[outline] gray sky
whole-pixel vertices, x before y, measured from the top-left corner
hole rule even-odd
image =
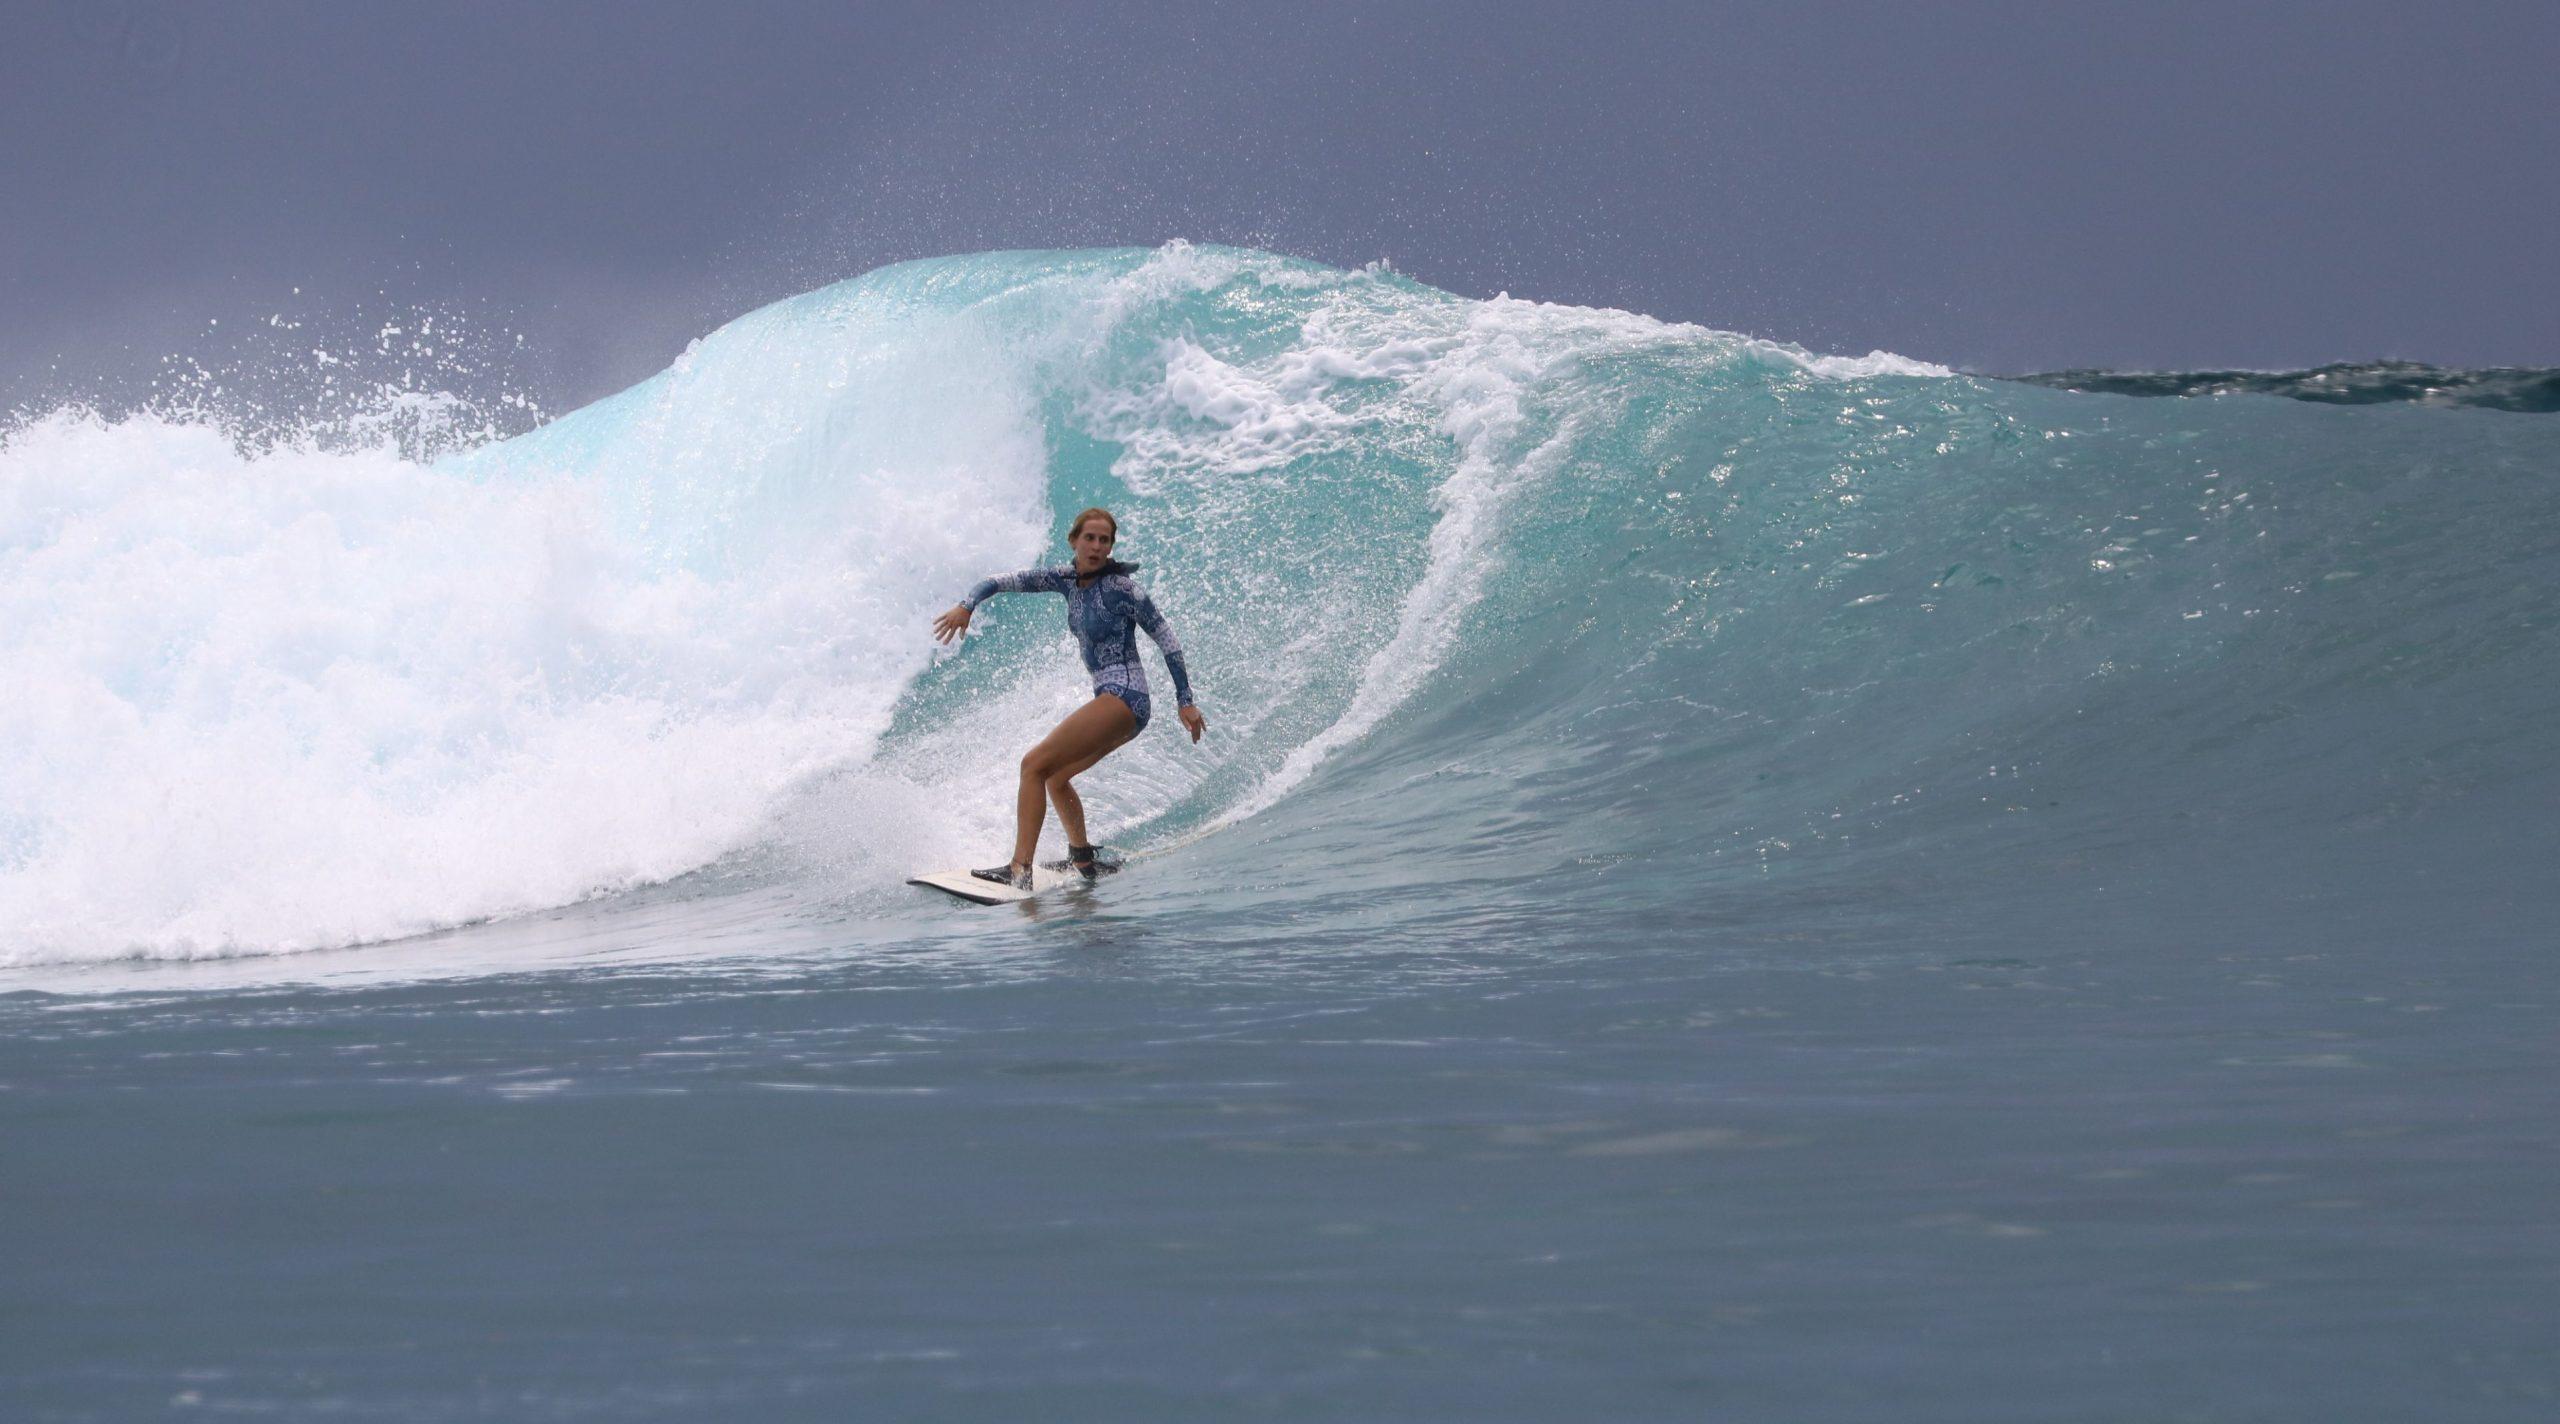
[[[219,350],[206,324],[435,305],[528,336],[521,378],[557,409],[660,368],[687,339],[752,306],[903,258],[993,248],[1156,243],[1174,237],[1262,246],[1348,266],[1377,258],[1448,290],[1616,306],[1850,352],[1879,347],[1972,368],[2273,366],[2393,356],[2457,365],[2560,363],[2560,4],[1275,5],[178,3],[174,0],[0,0],[0,408],[124,382],[169,350]]]

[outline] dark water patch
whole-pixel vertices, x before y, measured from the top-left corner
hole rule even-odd
[[[2401,360],[2336,364],[2295,371],[2208,370],[2183,372],[2123,372],[2094,369],[2077,369],[2017,375],[2008,379],[2070,391],[2148,397],[2170,397],[2260,394],[2318,403],[2358,405],[2400,403],[2538,413],[2560,413],[2560,368],[2511,367],[2462,369]]]

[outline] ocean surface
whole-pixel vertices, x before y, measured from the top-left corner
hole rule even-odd
[[[205,382],[188,403],[20,411],[0,435],[0,1419],[955,1420],[2547,1421],[2560,1411],[2560,875],[2560,433],[2543,374],[2370,366],[2317,373],[1967,375],[1887,353],[1847,358],[1626,313],[1450,296],[1397,275],[1175,243],[1162,249],[962,256],[889,268],[740,317],[643,384],[555,420],[451,391],[337,385],[318,349],[291,417]],[[1195,748],[1168,715],[1079,784],[1126,873],[1017,907],[975,908],[902,883],[915,870],[1002,858],[1018,755],[1086,694],[1055,600],[1000,598],[954,652],[926,628],[977,577],[1061,558],[1065,518],[1100,503],[1182,637],[1211,731]]]

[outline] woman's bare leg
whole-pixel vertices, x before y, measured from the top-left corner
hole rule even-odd
[[[1081,801],[1072,784],[1072,778],[1083,773],[1118,747],[1133,739],[1137,731],[1134,715],[1125,716],[1122,734],[1111,744],[1050,775],[1044,783],[1051,804],[1055,807],[1070,846],[1089,846],[1091,841],[1086,828]]]
[[[1107,694],[1097,694],[1092,701],[1070,714],[1022,759],[1017,805],[1017,837],[1011,863],[1017,868],[1031,864],[1048,802],[1056,799],[1063,827],[1075,844],[1085,844],[1082,805],[1068,781],[1135,735],[1135,718],[1125,702]]]

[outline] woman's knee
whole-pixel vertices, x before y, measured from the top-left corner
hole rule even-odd
[[[1043,783],[1046,789],[1053,797],[1061,793],[1072,792],[1072,773],[1061,771],[1053,771],[1043,777]]]

